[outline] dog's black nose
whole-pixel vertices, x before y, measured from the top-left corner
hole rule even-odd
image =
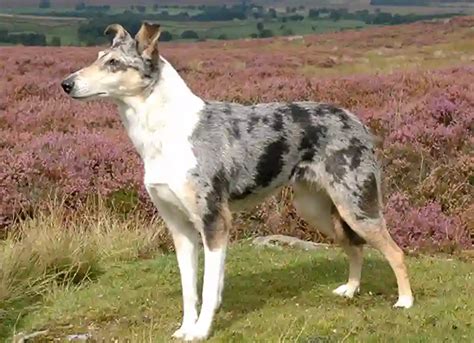
[[[71,92],[74,86],[74,80],[71,78],[69,78],[65,80],[61,83],[61,85],[64,91],[68,94]]]

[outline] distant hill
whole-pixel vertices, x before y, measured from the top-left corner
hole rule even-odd
[[[370,0],[255,0],[247,2],[270,6],[284,6],[289,5],[293,6],[306,5],[310,7],[326,6],[345,5],[352,4],[350,5],[366,6],[370,4]],[[148,5],[156,4],[163,5],[209,4],[218,5],[242,3],[242,0],[167,0],[163,1],[159,0],[141,0],[134,3],[135,4]],[[79,0],[51,0],[51,6],[74,6],[79,3],[83,2],[89,5],[105,5],[128,6],[132,2],[125,0],[87,0],[83,1]],[[35,6],[39,5],[39,0],[1,0],[2,6],[8,7]]]
[[[148,0],[141,0],[133,4],[150,5],[157,3],[161,5],[172,5],[195,4],[211,4],[218,5],[240,3],[240,0],[172,0],[168,1]],[[126,0],[100,0],[96,1],[66,0],[50,0],[52,7],[56,6],[61,7],[67,6],[68,7],[72,7],[79,3],[83,2],[89,5],[104,5],[127,6],[131,4],[131,2]],[[1,0],[2,7],[30,7],[39,5],[39,0]]]
[[[382,7],[387,11],[393,12],[412,13],[438,13],[455,10],[458,11],[470,9],[470,13],[474,11],[474,0],[414,0],[405,2],[410,2],[409,6],[404,5],[398,6],[404,2],[400,0],[298,0],[248,0],[247,2],[275,8],[284,8],[288,6],[296,7],[303,6],[306,8],[331,7],[342,7],[352,10]],[[161,6],[180,5],[198,5],[202,4],[215,5],[229,5],[238,3],[242,3],[242,0],[141,0],[133,3],[136,5],[152,5],[157,4]],[[127,0],[50,0],[51,7],[73,7],[79,3],[83,2],[88,5],[130,6],[131,2]],[[0,12],[2,8],[34,7],[38,7],[40,0],[1,0]],[[420,6],[413,5],[416,3],[420,4]],[[425,6],[427,2],[429,6]],[[377,5],[370,5],[374,3]]]

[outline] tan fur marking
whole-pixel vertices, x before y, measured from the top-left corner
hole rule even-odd
[[[217,219],[216,224],[215,230],[211,236],[205,234],[205,240],[207,245],[211,251],[225,246],[228,240],[229,232],[231,228],[231,224],[232,218],[231,213],[227,205],[222,207],[222,208]]]
[[[136,35],[135,38],[138,44],[138,52],[141,53],[154,42],[156,43],[160,35],[160,25],[147,23],[146,22],[142,24],[140,29]]]

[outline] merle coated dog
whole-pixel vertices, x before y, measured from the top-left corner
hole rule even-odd
[[[221,303],[224,284],[224,263],[231,221],[231,211],[244,209],[258,203],[284,186],[291,185],[294,191],[294,205],[301,216],[328,236],[339,242],[349,257],[349,281],[335,289],[333,293],[350,298],[359,290],[364,244],[368,243],[382,252],[396,274],[399,296],[395,306],[409,308],[414,303],[402,251],[390,237],[382,214],[380,172],[374,154],[373,139],[368,130],[355,115],[346,110],[326,104],[314,102],[269,103],[246,106],[234,103],[204,101],[193,93],[171,65],[158,52],[159,25],[144,23],[134,38],[118,23],[108,27],[105,33],[114,35],[112,47],[100,52],[95,62],[67,77],[62,83],[63,90],[75,99],[108,98],[117,104],[121,118],[130,138],[143,161],[145,170],[144,181],[147,190],[173,237],[181,276],[184,314],[182,324],[173,336],[189,341],[208,338],[215,312]],[[199,235],[204,240],[205,266],[201,312],[197,313],[197,262]]]

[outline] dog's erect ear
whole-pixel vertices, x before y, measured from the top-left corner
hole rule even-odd
[[[113,35],[113,40],[112,45],[114,46],[123,42],[131,38],[130,34],[120,25],[118,24],[112,24],[108,26],[107,27],[104,32],[105,35]]]
[[[161,33],[159,24],[152,24],[144,22],[135,37],[137,44],[137,51],[144,59],[149,60],[154,64],[158,62],[159,58],[158,45],[158,41]]]

